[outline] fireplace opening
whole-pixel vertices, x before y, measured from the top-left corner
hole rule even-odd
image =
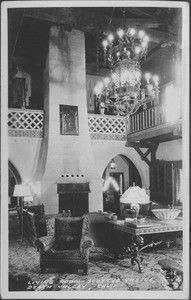
[[[71,212],[71,216],[75,217],[80,216],[81,216],[89,211],[88,198],[88,194],[90,191],[89,187],[89,183],[78,183],[76,184],[58,184],[57,189],[58,189],[59,199],[59,213],[62,213],[64,209],[67,212],[69,209]]]

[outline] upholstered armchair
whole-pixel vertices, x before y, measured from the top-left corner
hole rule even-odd
[[[47,224],[47,236],[42,237],[37,239],[35,243],[39,252],[40,258],[40,266],[41,272],[45,272],[45,268],[58,268],[71,267],[75,269],[83,269],[85,275],[88,271],[89,253],[91,248],[94,244],[92,239],[88,235],[90,221],[87,215],[82,217],[64,217],[48,219],[46,222]]]

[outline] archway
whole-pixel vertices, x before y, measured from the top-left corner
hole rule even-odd
[[[120,196],[126,191],[129,186],[133,186],[133,184],[142,187],[142,182],[141,177],[136,167],[132,161],[127,157],[123,155],[119,154],[111,160],[115,162],[115,166],[111,165],[111,161],[109,162],[104,171],[102,176],[103,182],[103,211],[111,211],[117,214],[120,214]]]
[[[20,184],[22,182],[21,177],[19,173],[13,164],[9,161],[8,162],[8,188],[9,204],[9,208],[12,209],[16,207],[19,203],[17,203],[17,197],[15,197],[13,196],[14,188],[16,184]]]

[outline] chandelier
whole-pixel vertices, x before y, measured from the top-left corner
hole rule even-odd
[[[99,107],[105,109],[110,109],[114,114],[121,115],[130,115],[136,112],[140,106],[147,107],[147,104],[153,101],[158,102],[159,90],[158,84],[160,79],[157,75],[151,76],[151,73],[142,74],[141,69],[141,60],[146,58],[148,47],[149,38],[143,30],[137,31],[133,28],[126,29],[128,30],[118,29],[115,35],[110,33],[104,41],[102,42],[104,54],[104,63],[107,64],[110,70],[111,74],[102,81],[97,83],[94,89],[95,97],[96,101],[99,103]]]

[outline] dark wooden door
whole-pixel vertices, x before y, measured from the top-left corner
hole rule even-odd
[[[62,193],[64,194],[59,194],[59,213],[62,213],[64,209],[66,211],[70,210],[73,217],[80,216],[84,215],[83,214],[88,212],[88,193]]]
[[[135,184],[137,186],[142,187],[142,183],[140,175],[137,169],[134,164],[130,161],[129,162],[129,186],[133,186]]]
[[[173,185],[172,170],[173,166],[172,162],[164,161],[156,161],[151,164],[150,169],[150,195],[151,201],[157,202],[162,204],[169,205],[173,203]]]

